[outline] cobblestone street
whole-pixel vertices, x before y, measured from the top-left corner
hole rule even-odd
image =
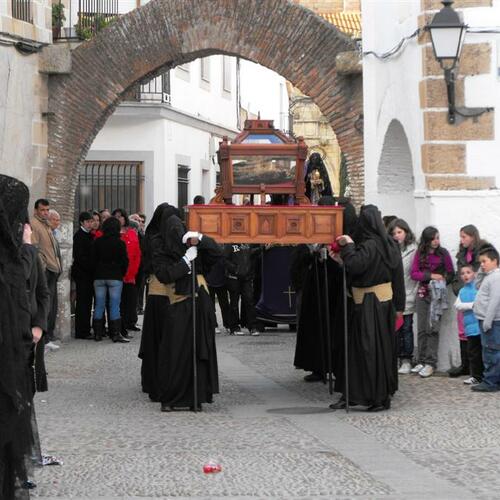
[[[413,376],[400,377],[401,386],[390,412],[369,414],[353,409],[350,414],[325,410],[331,401],[323,384],[307,384],[301,380],[304,372],[295,370],[292,365],[296,334],[283,330],[269,330],[259,338],[218,336],[221,393],[213,405],[205,405],[203,413],[177,412],[165,414],[140,391],[138,350],[140,335],[129,345],[114,345],[107,338],[104,342],[74,341],[47,356],[50,392],[37,395],[36,405],[43,452],[64,459],[64,465],[47,467],[37,473],[35,498],[308,498],[363,499],[498,499],[500,450],[500,400],[498,394],[474,394],[461,381],[440,377],[423,380]],[[211,475],[202,474],[202,466],[212,458],[222,463],[223,472]]]

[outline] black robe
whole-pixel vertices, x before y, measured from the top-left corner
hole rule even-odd
[[[11,177],[0,175],[0,363],[0,499],[29,498],[29,493],[25,490],[15,491],[17,483],[25,481],[28,475],[28,467],[36,456],[40,460],[38,438],[34,416],[33,399],[32,373],[28,362],[32,346],[32,314],[26,288],[26,278],[20,252],[23,223],[27,221],[27,206],[29,199],[29,191],[23,183]]]
[[[165,251],[161,258],[153,259],[154,274],[163,284],[175,284],[175,294],[187,296],[184,300],[169,305],[160,344],[158,358],[158,395],[161,402],[171,407],[184,408],[194,406],[193,377],[193,306],[191,296],[191,286],[192,278],[189,267],[182,257],[187,247],[180,242],[186,228],[177,216],[172,216],[163,223],[161,232]],[[196,308],[197,380],[198,404],[211,403],[214,395],[219,392],[218,372],[215,339],[215,331],[216,321],[212,303],[208,293],[204,286],[198,286],[197,291]],[[203,275],[223,255],[220,246],[210,237],[204,235],[198,246],[198,257],[195,262],[196,274]]]
[[[373,292],[366,294],[362,304],[352,304],[349,322],[349,343],[348,347],[349,373],[349,396],[350,402],[366,406],[383,404],[395,393],[398,387],[397,360],[397,350],[395,328],[395,311],[404,311],[405,301],[405,294],[403,268],[401,259],[392,267],[385,261],[378,243],[375,239],[367,239],[358,245],[350,244],[344,247],[341,254],[353,287],[369,287],[388,282],[392,284],[393,299],[381,303]],[[341,370],[336,382],[336,390],[345,394],[345,378]]]
[[[140,349],[138,355],[141,360],[141,384],[143,392],[147,393],[152,401],[159,401],[158,388],[158,354],[169,302],[167,296],[147,294],[146,303],[143,321]],[[154,274],[153,261],[166,258],[163,248],[163,242],[160,232],[160,228],[162,216],[179,215],[178,209],[166,203],[161,203],[156,209],[147,228],[142,243],[142,264],[146,280]]]
[[[325,381],[331,365],[333,375],[337,378],[337,373],[343,369],[343,333],[344,329],[342,268],[331,259],[326,260],[329,301],[329,309],[330,329],[327,335],[326,307],[325,302],[325,280],[324,263],[320,260],[317,251],[313,254],[302,249],[307,245],[300,245],[297,250],[296,258],[292,262],[291,274],[297,287],[302,280],[302,300],[297,331],[297,338],[294,361],[295,367],[321,375]]]

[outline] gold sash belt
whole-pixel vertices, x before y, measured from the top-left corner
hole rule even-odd
[[[352,293],[353,299],[355,304],[362,304],[364,299],[365,294],[374,293],[380,302],[385,302],[393,299],[393,295],[392,286],[390,282],[389,282],[369,287],[363,287],[359,288],[355,287],[352,287]]]
[[[169,298],[170,304],[174,304],[185,300],[191,297],[188,295],[180,295],[175,293],[175,283],[167,284],[163,284],[157,279],[155,275],[150,275],[148,282],[149,285],[148,290],[148,295],[156,295],[165,296]],[[203,275],[197,275],[198,286],[202,287],[203,286],[208,294],[208,287],[205,279]]]

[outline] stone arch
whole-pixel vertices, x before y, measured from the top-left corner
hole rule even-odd
[[[403,126],[398,120],[394,119],[389,123],[385,134],[383,145],[378,166],[377,179],[377,189],[380,207],[384,215],[394,214],[407,220],[412,226],[415,222],[414,193],[415,187],[412,156],[407,136]]]
[[[310,11],[287,0],[274,0],[272,12],[263,10],[261,0],[152,0],[147,4],[123,16],[90,41],[83,43],[72,52],[72,69],[69,75],[51,77],[49,84],[49,166],[47,177],[47,195],[60,209],[65,220],[71,220],[79,167],[97,134],[129,89],[139,82],[152,77],[167,69],[201,57],[219,53],[237,56],[256,62],[280,74],[314,100],[328,120],[348,161],[353,197],[360,203],[364,197],[363,136],[354,126],[362,113],[362,86],[360,77],[344,76],[337,73],[335,58],[338,53],[356,49],[354,43],[334,27]]]

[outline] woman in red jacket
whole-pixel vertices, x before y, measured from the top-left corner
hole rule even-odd
[[[127,212],[124,209],[118,208],[112,212],[112,216],[116,217],[120,221],[121,227],[121,239],[125,242],[126,246],[129,263],[127,271],[123,279],[123,286],[121,300],[122,334],[125,338],[131,338],[126,330],[136,330],[137,328],[133,321],[136,313],[137,299],[137,289],[135,285],[135,281],[141,261],[141,254],[137,232],[129,226],[129,221]]]

